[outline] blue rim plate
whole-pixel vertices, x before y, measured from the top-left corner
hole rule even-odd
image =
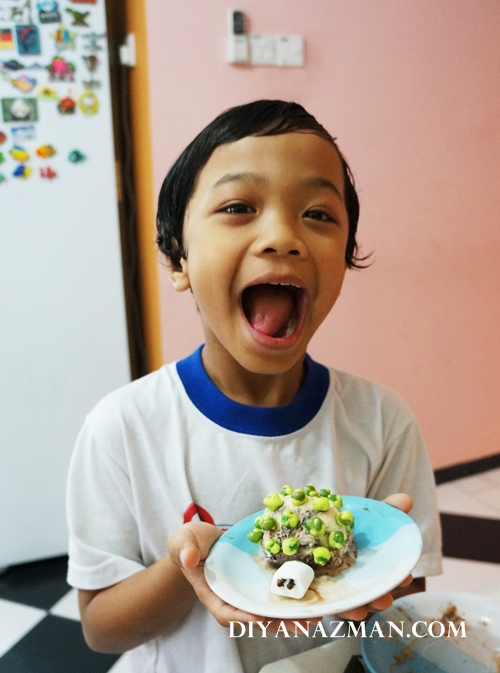
[[[312,618],[337,613],[363,605],[394,589],[408,576],[418,562],[422,549],[422,538],[418,527],[408,515],[385,503],[361,497],[345,496],[343,500],[346,508],[353,512],[356,521],[354,533],[358,548],[358,558],[353,566],[334,578],[326,577],[315,579],[310,590],[303,599],[298,600],[276,596],[270,592],[269,588],[275,569],[266,563],[259,544],[248,542],[247,533],[252,529],[255,517],[263,512],[258,512],[237,523],[224,533],[213,546],[205,562],[205,576],[210,587],[221,599],[235,607],[255,615],[284,619]]]
[[[500,658],[500,603],[491,598],[470,593],[441,591],[419,593],[397,599],[390,608],[373,616],[366,625],[367,637],[362,639],[362,653],[369,673],[386,673],[391,670],[400,673],[490,673],[499,670]],[[374,630],[377,621],[382,633],[393,637],[382,637]],[[449,625],[450,618],[458,632],[457,637]],[[459,626],[465,620],[465,638]],[[392,625],[400,629],[398,633]]]

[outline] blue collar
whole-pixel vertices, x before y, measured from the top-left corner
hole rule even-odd
[[[305,363],[305,379],[297,395],[289,405],[275,407],[256,407],[239,403],[229,398],[218,389],[206,373],[202,362],[200,346],[194,353],[176,364],[177,371],[189,398],[201,413],[218,425],[226,429],[245,434],[271,437],[289,434],[301,429],[314,418],[323,403],[329,388],[329,373],[326,367],[315,362],[306,354]]]

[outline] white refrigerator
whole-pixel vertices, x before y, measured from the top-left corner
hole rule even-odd
[[[119,210],[120,187],[117,182],[113,133],[106,19],[104,0],[43,2],[24,0],[0,0],[0,471],[0,567],[67,553],[65,482],[72,448],[87,411],[105,394],[131,380],[122,261]]]

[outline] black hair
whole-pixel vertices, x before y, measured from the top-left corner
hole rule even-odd
[[[183,227],[186,208],[195,188],[196,179],[216,148],[224,144],[234,142],[249,136],[269,136],[295,132],[311,132],[333,145],[337,151],[341,161],[344,177],[344,200],[348,216],[349,231],[345,254],[346,265],[350,268],[364,268],[363,262],[367,257],[357,257],[358,249],[356,234],[359,216],[359,202],[352,173],[345,159],[336,144],[335,140],[313,116],[297,103],[278,100],[260,100],[228,109],[217,117],[199,133],[178,158],[166,176],[159,194],[157,221],[157,243],[161,252],[167,256],[173,268],[179,268],[181,259],[187,257],[183,244]]]

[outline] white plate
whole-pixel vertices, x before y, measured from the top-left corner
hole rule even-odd
[[[355,519],[354,535],[358,546],[358,557],[354,566],[334,578],[326,577],[314,580],[312,588],[302,600],[274,596],[268,589],[275,570],[266,563],[259,544],[250,543],[246,536],[253,527],[254,518],[263,512],[256,513],[236,524],[223,534],[215,544],[205,562],[205,576],[212,590],[227,603],[255,615],[284,619],[309,618],[338,613],[368,603],[398,586],[410,573],[418,561],[422,548],[422,538],[418,528],[411,518],[396,508],[374,500],[346,495],[343,499],[346,508],[353,512]]]
[[[396,600],[390,608],[372,617],[366,625],[367,637],[362,639],[362,651],[365,663],[370,673],[386,673],[392,670],[403,673],[497,673],[500,669],[500,603],[490,598],[470,593],[444,592],[419,593]],[[462,619],[466,622],[465,637],[454,635],[443,615],[449,606],[455,606],[458,617],[456,628]],[[373,630],[376,620],[382,631],[388,635],[389,627],[388,621],[393,622],[403,632],[403,638],[391,628],[393,638],[381,638]],[[444,624],[444,635],[439,637],[441,630],[440,624],[430,625],[435,620]],[[430,631],[432,635],[417,637],[412,630],[421,636]]]

